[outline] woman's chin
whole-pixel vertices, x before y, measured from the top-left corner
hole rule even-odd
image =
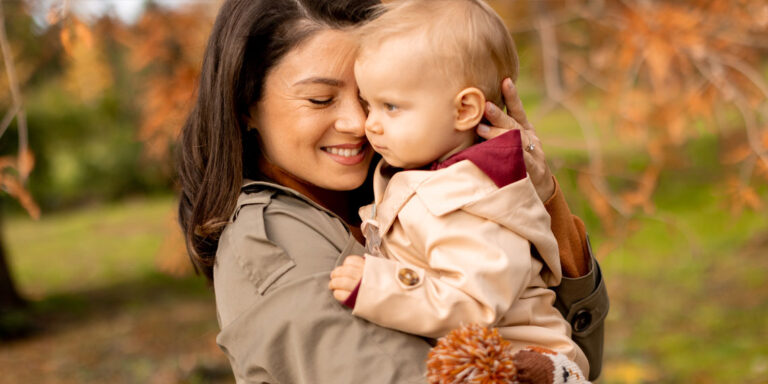
[[[352,175],[341,177],[334,178],[330,178],[321,183],[320,187],[325,189],[339,191],[350,191],[358,188],[364,184],[367,174],[366,172],[361,175]]]

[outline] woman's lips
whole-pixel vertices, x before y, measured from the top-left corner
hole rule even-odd
[[[344,144],[332,146],[322,147],[322,150],[333,160],[343,165],[355,165],[360,163],[364,160],[367,153],[367,147],[363,141],[362,143],[352,144]]]

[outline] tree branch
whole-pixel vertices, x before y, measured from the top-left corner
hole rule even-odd
[[[589,160],[590,178],[595,188],[599,191],[612,207],[624,217],[628,216],[628,213],[621,203],[611,194],[603,176],[603,164],[600,145],[595,129],[588,116],[568,98],[564,98],[564,92],[559,73],[558,47],[553,26],[547,16],[541,15],[536,20],[537,31],[541,40],[544,72],[545,86],[548,97],[564,108],[573,115],[582,131],[586,146]]]
[[[12,110],[16,111],[13,113],[6,113],[0,126],[0,137],[4,133],[7,128],[6,124],[10,124],[11,120],[15,115],[19,134],[19,156],[23,156],[27,153],[28,149],[27,122],[19,85],[13,61],[13,57],[6,33],[4,11],[0,1],[0,51],[3,57],[13,104]],[[24,184],[26,180],[26,175],[21,175],[21,183]]]
[[[700,61],[694,60],[693,62],[698,71],[728,99],[731,99],[732,103],[739,111],[742,116],[744,122],[747,135],[747,139],[750,147],[756,156],[758,156],[765,166],[768,167],[768,155],[766,150],[761,147],[760,139],[758,136],[757,119],[752,111],[749,107],[745,97],[735,88],[727,84],[724,80],[713,74],[708,68],[704,67]]]

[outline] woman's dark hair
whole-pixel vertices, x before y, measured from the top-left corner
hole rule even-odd
[[[343,28],[363,22],[372,16],[372,8],[380,0],[228,0],[222,6],[213,27],[204,56],[196,102],[182,129],[177,150],[177,164],[181,189],[179,216],[189,255],[197,270],[212,280],[212,268],[220,234],[234,209],[244,177],[258,179],[259,173],[256,167],[259,149],[254,130],[249,131],[245,120],[252,105],[260,100],[266,74],[286,53],[317,32],[329,28]]]

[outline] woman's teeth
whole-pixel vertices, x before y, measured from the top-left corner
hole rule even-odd
[[[350,157],[358,155],[362,150],[362,147],[355,149],[347,149],[331,147],[325,147],[324,149],[325,151],[335,155],[346,157]]]

